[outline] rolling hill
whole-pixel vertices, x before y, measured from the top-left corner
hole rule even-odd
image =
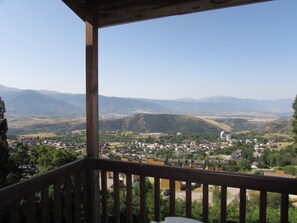
[[[214,134],[219,134],[219,132],[223,130],[217,127],[218,126],[213,125],[208,122],[201,119],[193,116],[183,115],[161,114],[138,114],[136,115],[122,118],[113,120],[102,120],[99,122],[100,130],[106,131],[119,130],[125,130],[143,133],[165,132],[169,133],[172,132],[174,133],[179,132],[184,133],[207,134],[209,133]]]
[[[183,115],[159,114],[139,114],[131,116],[116,119],[102,120],[99,121],[99,125],[100,131],[109,131],[124,130],[142,133],[153,133],[157,132],[170,133],[175,133],[179,132],[184,133],[188,133],[204,135],[209,134],[219,134],[222,129],[202,119],[193,116]],[[20,123],[18,117],[9,116],[7,120],[13,124],[9,128],[9,135],[25,134],[43,132],[68,133],[74,130],[86,129],[85,119],[61,118],[27,117],[27,120]]]
[[[253,130],[257,128],[259,125],[259,123],[257,123],[251,122],[245,119],[237,118],[231,118],[227,119],[217,119],[216,121],[226,125],[230,127],[230,129],[232,132],[241,131]]]
[[[281,119],[266,123],[265,123],[260,126],[254,130],[257,133],[265,134],[266,133],[291,133],[292,131],[292,129],[291,120],[286,120]]]

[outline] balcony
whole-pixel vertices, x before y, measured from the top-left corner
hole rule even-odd
[[[211,0],[199,1],[195,0],[181,1],[140,1],[136,0],[126,1],[62,0],[86,23],[86,97],[87,137],[87,154],[89,158],[82,159],[56,169],[50,172],[10,186],[0,190],[0,222],[26,222],[30,223],[39,222],[97,222],[97,218],[101,222],[147,222],[148,214],[152,214],[155,221],[163,220],[164,214],[160,208],[161,198],[161,188],[160,183],[161,179],[168,179],[170,192],[169,199],[168,216],[176,216],[176,206],[175,181],[186,181],[185,204],[185,217],[192,218],[192,183],[198,183],[202,185],[202,212],[201,217],[203,222],[209,222],[209,210],[210,206],[209,189],[210,185],[220,186],[220,210],[217,217],[218,222],[227,222],[227,192],[230,187],[239,189],[239,218],[237,222],[246,222],[247,204],[248,199],[247,190],[256,190],[260,194],[259,201],[259,222],[266,222],[267,208],[267,192],[273,192],[281,195],[280,216],[280,223],[288,222],[289,200],[289,195],[297,195],[297,180],[272,177],[263,177],[248,175],[187,169],[135,163],[106,160],[90,157],[98,157],[98,32],[98,28],[150,19],[196,12],[267,1],[269,0],[229,0],[217,1]],[[148,177],[153,178],[153,203],[154,208],[153,213],[148,213],[147,206],[146,180]],[[139,207],[133,206],[133,182],[131,178],[135,175],[139,176],[139,188],[140,192]],[[110,205],[109,192],[107,185],[107,172],[113,172],[113,206]],[[121,189],[119,174],[125,174],[125,188]],[[120,209],[122,203],[126,204],[124,220]],[[111,220],[108,215],[111,207],[113,212]],[[124,191],[124,201],[120,194]]]
[[[176,181],[186,182],[185,201],[185,217],[192,218],[192,183],[198,183],[202,185],[202,208],[201,221],[209,223],[209,208],[211,204],[209,194],[210,185],[220,186],[220,211],[217,215],[217,222],[227,222],[227,192],[230,187],[239,189],[239,218],[237,222],[246,222],[248,190],[254,190],[259,192],[259,222],[266,222],[267,202],[267,192],[274,192],[281,195],[280,222],[288,222],[289,195],[297,195],[297,180],[285,178],[236,174],[172,167],[90,158],[86,158],[71,163],[50,172],[10,186],[0,190],[0,222],[94,222],[94,219],[99,218],[100,222],[148,222],[148,214],[152,216],[155,221],[161,221],[165,215],[160,208],[161,196],[160,179],[168,179],[170,191],[175,191]],[[148,213],[147,204],[146,180],[149,176],[153,181],[153,213]],[[133,192],[133,184],[132,177],[137,175],[140,190],[139,207],[132,206]],[[169,205],[166,216],[176,216],[176,193],[169,193]],[[113,172],[113,193],[108,190],[107,181],[110,180],[106,173]],[[101,189],[96,189],[92,176],[97,176]],[[125,188],[121,187],[119,174],[126,176],[123,181]],[[93,200],[100,202],[96,205],[91,204]],[[108,212],[113,212],[112,217],[108,216]],[[112,193],[112,205],[110,201],[110,193]],[[125,203],[125,209],[120,207]],[[98,195],[94,200],[93,194]],[[124,198],[119,194],[124,194]]]

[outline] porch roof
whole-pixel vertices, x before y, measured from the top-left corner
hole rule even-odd
[[[247,4],[263,2],[271,0],[95,0],[96,13],[99,28],[104,27],[127,23],[170,16],[204,11]],[[87,7],[86,5],[88,0],[64,0],[62,1],[75,12],[82,20],[86,21],[87,11]]]

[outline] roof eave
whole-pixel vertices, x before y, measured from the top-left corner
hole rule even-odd
[[[98,28],[99,28],[146,20],[164,17],[205,11],[218,9],[237,6],[264,2],[273,0],[181,0],[120,0],[95,0],[97,7]],[[86,16],[87,14],[85,5],[87,0],[61,0],[84,21],[86,20]]]

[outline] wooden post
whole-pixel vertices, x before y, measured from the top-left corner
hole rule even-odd
[[[92,9],[88,10],[86,24],[86,99],[87,131],[87,157],[93,157],[98,158],[99,154],[98,133],[98,28],[95,20],[96,16],[91,14],[93,10],[92,8],[92,0],[87,0],[87,7]]]
[[[99,147],[98,136],[99,132],[98,119],[98,34],[97,5],[95,0],[87,0],[86,3],[86,48],[86,112],[87,134],[87,156],[97,158],[99,157]],[[87,218],[87,222],[97,222],[100,220],[99,215],[99,185],[98,172],[93,169],[87,169],[87,204],[88,211]]]

